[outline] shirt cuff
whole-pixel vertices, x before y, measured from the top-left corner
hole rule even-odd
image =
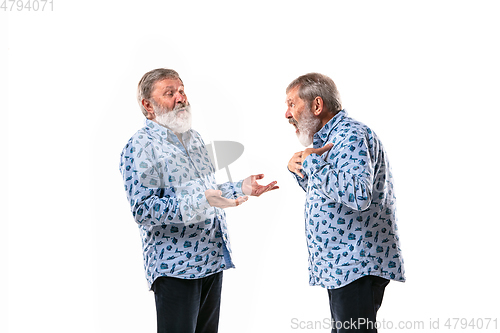
[[[242,184],[244,180],[241,180],[236,183],[232,183],[234,184],[233,189],[233,193],[234,197],[238,197],[243,196],[245,195],[242,190]]]

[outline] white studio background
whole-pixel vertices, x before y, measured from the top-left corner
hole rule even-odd
[[[440,332],[447,318],[498,318],[497,260],[499,227],[498,130],[500,60],[498,7],[496,1],[254,1],[250,2],[186,1],[53,1],[53,11],[0,10],[1,125],[3,181],[1,251],[1,301],[8,308],[0,313],[1,332],[155,332],[154,295],[148,291],[143,271],[140,238],[128,207],[118,167],[120,150],[144,121],[135,100],[135,86],[145,72],[162,66],[176,69],[183,79],[194,112],[193,127],[201,133],[206,143],[216,140],[235,140],[246,146],[243,156],[229,167],[234,180],[264,172],[266,181],[278,180],[280,189],[227,211],[236,269],[225,272],[220,332],[281,332],[312,331],[292,328],[291,320],[320,321],[330,317],[326,290],[308,285],[303,213],[304,195],[285,168],[292,154],[302,149],[285,117],[285,87],[297,76],[314,71],[329,75],[336,82],[349,115],[371,126],[381,137],[390,157],[397,185],[399,225],[408,282],[389,284],[378,319],[395,323],[440,320]],[[227,181],[224,169],[216,174],[220,182]]]

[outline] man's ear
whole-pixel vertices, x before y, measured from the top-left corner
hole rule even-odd
[[[154,109],[152,104],[149,100],[143,99],[142,100],[142,104],[144,108],[147,112],[148,113],[147,118],[151,120],[155,118],[155,116]]]
[[[319,116],[323,110],[324,105],[321,97],[317,96],[313,101],[312,109],[313,113],[315,116]]]

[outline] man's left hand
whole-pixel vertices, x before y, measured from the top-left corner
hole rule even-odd
[[[257,197],[261,195],[266,192],[274,190],[280,187],[276,185],[278,181],[274,181],[265,186],[258,184],[257,181],[264,178],[263,173],[258,175],[253,175],[246,178],[243,182],[242,186],[242,190],[245,195],[257,196]]]

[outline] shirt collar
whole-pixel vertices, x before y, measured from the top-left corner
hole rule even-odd
[[[322,127],[319,131],[314,134],[313,139],[313,147],[316,148],[324,146],[328,141],[330,134],[335,127],[339,124],[341,120],[347,116],[347,113],[344,109],[340,111]]]
[[[158,135],[161,140],[165,140],[179,146],[182,146],[178,138],[175,133],[171,130],[151,120],[146,119],[145,124],[149,130],[151,134]],[[184,144],[188,142],[191,136],[190,134],[191,130],[189,130],[181,134]]]
[[[152,133],[154,133],[164,139],[169,139],[173,136],[175,136],[174,132],[167,128],[151,120],[147,119],[146,118],[145,124]]]

